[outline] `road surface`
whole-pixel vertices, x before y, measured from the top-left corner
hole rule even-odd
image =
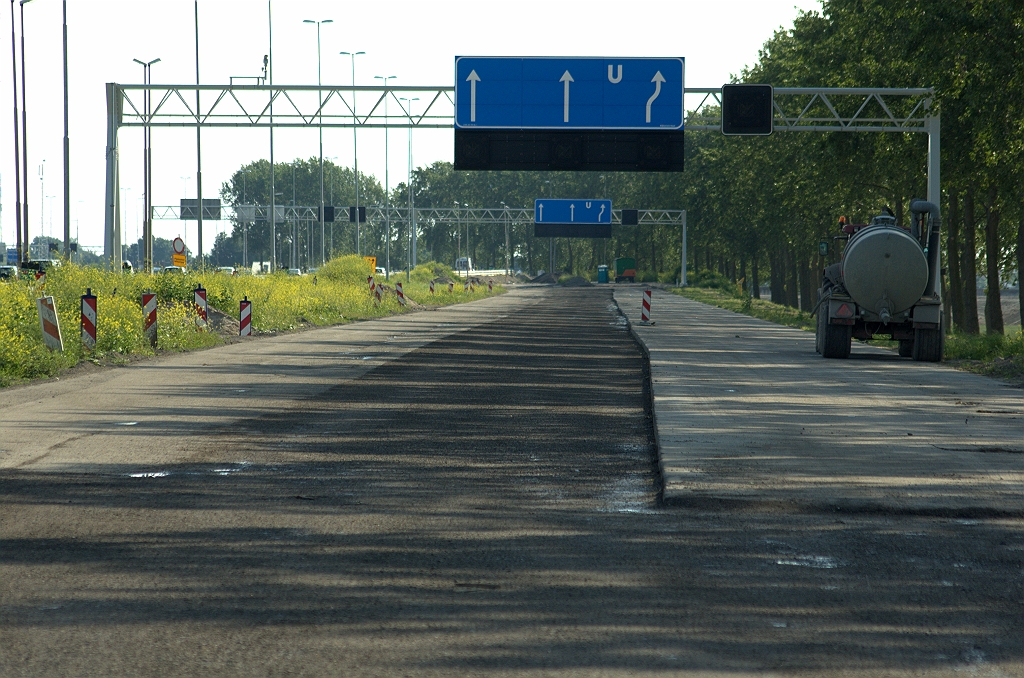
[[[1022,518],[834,512],[807,503],[663,503],[644,358],[607,288],[529,288],[460,308],[256,341],[8,390],[0,396],[0,605],[0,676],[94,675],[193,676],[451,675],[546,676],[878,676],[1023,676]]]

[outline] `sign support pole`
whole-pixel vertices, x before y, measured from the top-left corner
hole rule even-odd
[[[681,232],[682,236],[681,241],[681,263],[680,286],[683,287],[687,286],[687,235],[686,214],[686,210],[682,210],[681,217]]]

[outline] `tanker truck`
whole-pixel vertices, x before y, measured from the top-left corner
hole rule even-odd
[[[851,224],[841,217],[840,226],[846,244],[839,263],[825,267],[816,310],[816,351],[826,358],[846,358],[850,355],[853,338],[865,340],[886,335],[898,342],[900,356],[919,361],[939,362],[942,358],[944,345],[941,299],[939,293],[939,244],[940,220],[937,205],[921,200],[911,200],[912,227],[908,229],[900,227],[890,210],[871,219],[868,224]]]

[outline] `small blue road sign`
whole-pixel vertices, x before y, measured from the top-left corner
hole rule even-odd
[[[462,129],[559,129],[660,130],[683,129],[684,58],[581,57],[577,58],[519,57],[456,57],[455,127]]]
[[[535,204],[535,223],[540,224],[610,224],[612,213],[612,201],[603,199],[536,199]]]

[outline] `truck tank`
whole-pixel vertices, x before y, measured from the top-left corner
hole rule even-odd
[[[924,295],[929,277],[929,266],[925,252],[916,239],[909,233],[883,217],[874,219],[872,224],[852,234],[842,257],[842,282],[852,299],[863,309],[878,315],[879,319],[886,323],[892,317],[911,308]]]

